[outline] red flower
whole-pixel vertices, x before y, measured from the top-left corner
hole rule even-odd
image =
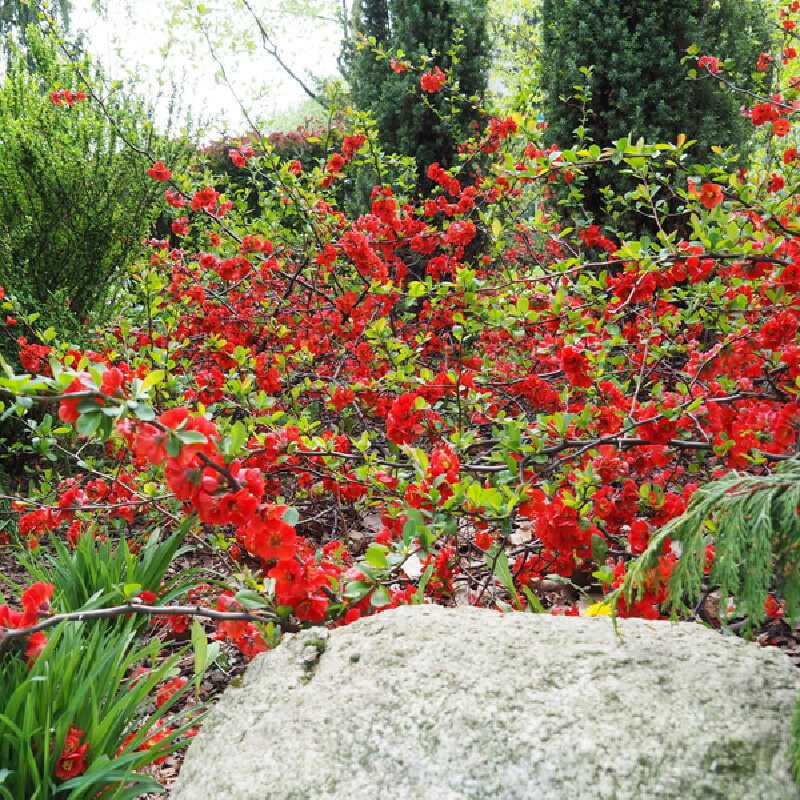
[[[425,415],[417,406],[418,395],[414,393],[405,393],[396,398],[391,407],[387,416],[386,427],[388,438],[396,444],[412,444],[424,430],[422,423]]]
[[[628,538],[629,548],[632,554],[637,555],[641,554],[645,549],[649,541],[650,536],[649,527],[646,521],[642,519],[636,519],[631,524]]]
[[[342,144],[342,149],[345,156],[349,157],[356,153],[367,141],[367,137],[362,134],[356,134],[358,135],[344,136]]]
[[[214,211],[220,194],[212,187],[204,187],[194,193],[191,202],[191,207],[193,211],[201,211],[199,210]]]
[[[70,108],[79,102],[87,100],[87,95],[84,91],[73,92],[69,89],[63,88],[62,89],[51,92],[49,96],[53,105],[58,106],[65,106]]]
[[[487,531],[480,531],[475,534],[474,540],[475,546],[484,551],[490,549],[495,540],[491,533]]]
[[[442,89],[447,79],[447,74],[438,66],[432,70],[423,74],[420,79],[420,86],[422,90],[428,93],[437,93]]]
[[[137,751],[145,751],[159,746],[160,742],[171,735],[175,730],[169,726],[163,724],[156,728],[154,733],[147,738],[137,749]],[[165,762],[169,754],[168,752],[152,761],[153,765],[159,765]],[[123,749],[127,741],[123,745]]]
[[[54,591],[54,585],[49,583],[37,582],[24,591],[21,598],[21,602],[25,611],[35,619],[43,611],[47,611],[49,607],[49,603]]]
[[[171,679],[160,686],[156,693],[156,706],[161,707],[170,701],[174,695],[187,685],[187,679],[179,676]]]
[[[81,398],[77,398],[73,400],[69,399],[61,401],[59,405],[59,417],[65,422],[74,425],[80,415],[78,408]],[[86,387],[80,379],[75,379],[65,390],[64,394],[73,394],[85,391]]]
[[[57,761],[54,772],[56,777],[61,780],[68,780],[84,773],[87,768],[86,757],[89,747],[88,743],[81,744],[80,741],[85,733],[78,728],[71,725],[65,739],[61,755]]]
[[[177,208],[185,207],[187,203],[185,197],[179,192],[168,188],[164,193],[164,200],[171,206]]]
[[[279,603],[286,605],[292,605],[303,596],[303,569],[295,559],[281,561],[269,571],[268,576],[276,580],[276,597]]]
[[[563,348],[561,356],[561,367],[570,383],[574,386],[585,388],[591,386],[592,380],[588,374],[589,364],[588,360],[582,351],[571,345],[568,345]]]
[[[161,182],[169,181],[173,174],[163,161],[158,160],[147,170],[147,174],[154,180]]]
[[[459,476],[460,462],[456,453],[448,445],[443,445],[434,449],[431,454],[430,465],[430,475],[433,479],[442,475],[447,483],[453,483],[457,481]]]
[[[759,54],[756,64],[756,70],[759,71],[764,72],[768,70],[770,65],[774,60],[773,56],[765,52]]]
[[[171,231],[177,236],[184,236],[188,234],[189,230],[188,217],[184,216],[174,219],[171,225]]]
[[[395,58],[390,58],[389,63],[390,68],[393,72],[401,74],[409,70],[409,65],[405,62],[399,60]]]
[[[780,116],[778,110],[770,103],[762,103],[752,107],[750,114],[751,120],[755,126],[759,126],[767,122],[771,122],[775,120]]]
[[[246,147],[239,148],[228,149],[228,155],[232,163],[239,168],[243,168],[246,166],[247,162],[254,154],[252,148]]]
[[[123,387],[125,379],[124,375],[120,369],[113,367],[106,370],[103,374],[100,390],[104,395],[113,396],[117,395]]]
[[[775,193],[779,191],[784,188],[785,182],[782,176],[777,174],[773,174],[767,184],[767,188],[770,193]]]
[[[791,128],[791,124],[789,120],[785,118],[780,118],[772,121],[772,130],[775,135],[779,137],[782,137],[788,134]]]
[[[48,641],[46,635],[42,632],[37,632],[32,634],[28,637],[25,655],[29,665],[33,664],[46,647]]]
[[[280,561],[291,559],[295,554],[298,542],[294,528],[282,519],[287,506],[272,506],[267,512],[267,518],[258,517],[241,532],[242,543],[249,552],[265,561]]]
[[[767,616],[771,619],[781,619],[784,615],[785,611],[784,610],[783,603],[779,603],[773,594],[769,594],[764,603],[764,610]]]
[[[721,62],[719,58],[711,56],[702,56],[697,59],[697,65],[700,69],[704,69],[715,75],[719,73],[722,68]]]
[[[347,162],[344,156],[339,153],[334,153],[328,160],[326,167],[326,171],[331,174],[339,174]]]
[[[701,204],[706,208],[711,210],[722,202],[724,198],[722,187],[714,183],[704,183],[701,187],[698,193],[698,197]]]
[[[449,226],[445,234],[445,241],[449,244],[465,247],[473,240],[476,234],[476,228],[473,222],[469,220],[455,221]]]

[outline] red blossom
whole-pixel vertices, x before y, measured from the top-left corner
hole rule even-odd
[[[429,93],[438,93],[443,87],[447,80],[447,75],[440,67],[436,66],[431,70],[422,74],[420,81],[420,86],[423,91]]]
[[[65,781],[83,774],[87,769],[87,755],[89,747],[88,743],[81,744],[81,740],[85,735],[83,731],[75,726],[71,726],[67,733],[61,753],[56,763],[54,774],[60,780]]]
[[[170,180],[172,176],[172,172],[163,161],[157,161],[147,170],[147,174],[154,180],[160,182],[166,182]]]

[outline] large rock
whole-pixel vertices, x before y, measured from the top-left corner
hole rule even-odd
[[[630,620],[621,622],[622,642],[615,636],[610,620],[418,606],[390,611],[334,631],[312,630],[298,634],[252,663],[240,688],[228,688],[188,753],[172,800],[664,800],[791,800],[800,796],[788,772],[789,721],[799,687],[797,673],[781,652],[719,635],[698,625]]]

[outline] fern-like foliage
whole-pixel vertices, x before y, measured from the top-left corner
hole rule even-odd
[[[756,476],[733,472],[696,490],[685,513],[672,520],[654,535],[643,554],[628,565],[625,582],[609,599],[614,609],[622,597],[629,605],[645,593],[649,579],[668,539],[679,544],[681,556],[670,577],[667,607],[674,617],[691,611],[702,594],[704,581],[709,588],[719,588],[723,607],[727,598],[734,600],[736,617],[743,617],[749,629],[765,620],[764,604],[769,592],[774,590],[785,602],[786,617],[791,621],[797,620],[800,602],[800,459],[792,459],[778,466],[771,474]],[[800,699],[794,710],[791,727],[792,736],[791,759],[795,780],[800,784]],[[715,558],[710,574],[705,576],[706,545],[714,544]]]
[[[796,620],[800,613],[800,459],[791,459],[781,464],[769,474],[756,476],[733,472],[698,489],[694,494],[686,511],[660,529],[652,538],[643,554],[629,565],[624,583],[611,598],[615,606],[622,596],[629,604],[643,595],[652,572],[664,550],[666,539],[678,544],[680,556],[669,581],[668,609],[673,616],[679,616],[692,608],[701,596],[704,582],[720,589],[723,605],[728,597],[734,601],[736,617],[743,617],[749,627],[760,624],[765,618],[764,602],[772,589],[784,600],[787,619]],[[705,576],[706,546],[713,543],[715,555],[711,573]]]

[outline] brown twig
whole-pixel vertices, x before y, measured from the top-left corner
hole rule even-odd
[[[81,622],[99,619],[110,619],[129,614],[144,614],[154,616],[191,616],[223,621],[248,621],[266,624],[271,622],[280,624],[283,629],[292,632],[299,630],[298,626],[281,621],[278,617],[255,614],[246,611],[238,612],[225,612],[196,605],[176,606],[157,606],[141,603],[130,602],[123,605],[97,609],[56,614],[44,618],[34,625],[23,628],[0,628],[0,648],[5,642],[21,639],[56,626],[64,622],[77,621]]]

